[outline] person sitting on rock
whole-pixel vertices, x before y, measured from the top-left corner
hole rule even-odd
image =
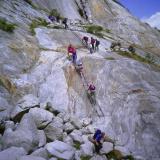
[[[95,148],[96,153],[99,153],[101,148],[103,147],[103,143],[105,135],[105,133],[103,132],[100,131],[102,130],[97,129],[93,137],[93,141]]]
[[[115,146],[115,140],[113,140],[110,138],[103,132],[99,129],[97,129],[94,134],[93,137],[89,136],[88,139],[90,141],[94,144],[96,153],[99,153],[100,150],[103,146],[103,142],[109,142],[113,144],[113,149]]]

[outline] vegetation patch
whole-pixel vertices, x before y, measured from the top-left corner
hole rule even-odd
[[[118,160],[122,159],[123,155],[122,154],[119,150],[113,150],[108,153],[106,155],[108,159],[109,160]]]
[[[113,57],[107,57],[106,60],[115,60],[115,58]]]
[[[33,30],[39,26],[46,26],[50,23],[46,22],[46,20],[45,19],[39,18],[37,20],[33,20],[31,24],[30,25],[30,30],[33,36],[34,34],[35,36],[35,30]]]
[[[8,21],[4,19],[0,19],[0,29],[4,31],[12,33],[14,30],[16,26],[17,25],[7,22]]]
[[[126,155],[128,156],[124,156],[123,159],[126,160],[134,160],[134,157],[131,155]]]
[[[57,9],[52,9],[50,13],[49,14],[50,16],[59,17],[59,19],[63,19],[65,18],[61,16]]]
[[[90,160],[91,158],[91,156],[81,156],[80,159],[83,160]]]
[[[152,64],[156,66],[156,67],[160,67],[157,63],[156,65],[155,62],[153,55],[152,57],[149,53],[145,56],[147,57],[143,57],[135,53],[131,53],[126,51],[116,51],[118,54],[126,57],[131,58],[140,62],[147,63],[148,64]]]
[[[33,4],[32,0],[25,0],[25,2],[26,2],[30,5],[35,9],[37,9],[37,7]]]
[[[74,148],[77,148],[75,149],[80,150],[81,143],[77,141],[74,141],[74,145],[73,143]]]
[[[103,32],[104,30],[102,26],[94,25],[90,25],[88,26],[83,26],[85,27],[87,32],[95,35],[101,38],[103,38],[102,30]]]

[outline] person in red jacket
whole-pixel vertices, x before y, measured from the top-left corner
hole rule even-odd
[[[70,56],[69,53],[73,54],[72,55],[72,61],[75,65],[76,64],[77,56],[75,47],[71,44],[68,46],[68,56]]]

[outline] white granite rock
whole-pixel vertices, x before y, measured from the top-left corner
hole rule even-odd
[[[74,148],[67,144],[63,142],[59,141],[56,140],[56,141],[49,143],[46,145],[46,148],[50,155],[55,156],[55,157],[64,159],[69,160],[73,158],[74,154],[75,153]]]

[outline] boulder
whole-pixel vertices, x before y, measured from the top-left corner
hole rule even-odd
[[[107,160],[106,156],[104,155],[96,155],[89,160]]]
[[[44,158],[36,156],[28,155],[24,156],[20,156],[22,157],[18,158],[18,160],[46,160]]]
[[[38,131],[33,119],[31,115],[27,114],[22,118],[22,119],[19,125],[15,131],[14,131],[10,128],[6,129],[2,138],[3,146],[3,148],[7,148],[11,146],[22,147],[28,152],[35,148],[39,144]]]
[[[38,98],[31,94],[27,94],[29,95],[26,95],[19,100],[16,106],[13,110],[11,114],[11,118],[15,121],[20,121],[24,114],[28,112],[30,108],[34,107],[39,106],[39,102]]]
[[[72,125],[73,124],[74,125],[76,129],[81,129],[82,128],[82,124],[78,118],[74,116],[73,115],[70,119]]]
[[[38,147],[41,147],[45,145],[46,143],[46,136],[43,130],[38,130],[38,132],[39,142]]]
[[[73,140],[74,141],[78,142],[82,144],[83,143],[82,132],[78,130],[74,130],[74,131],[70,133],[70,136]]]
[[[38,149],[31,153],[33,154],[30,155],[41,157],[47,159],[48,159],[48,153],[46,149],[47,148],[40,148]]]
[[[50,158],[52,159],[48,159],[51,160],[59,160],[56,158]]]
[[[20,148],[16,147],[11,147],[7,149],[0,152],[0,160],[17,160],[19,157],[27,154],[25,150],[21,147]]]
[[[61,119],[58,117],[54,118],[54,119],[44,130],[45,133],[47,138],[49,141],[53,141],[57,139],[61,139],[63,136],[63,123],[62,119]]]
[[[80,149],[82,153],[82,155],[87,156],[93,156],[93,152],[94,146],[91,142],[86,142],[88,143],[82,144]]]
[[[0,95],[0,121],[3,120],[9,119],[11,110],[12,110],[12,106],[11,106],[4,97],[3,99]]]
[[[75,159],[77,160],[81,160],[81,158],[82,152],[79,150],[75,152]]]
[[[29,113],[31,114],[34,120],[36,125],[37,125],[38,128],[42,129],[43,128],[52,121],[53,118],[53,114],[48,111],[44,110],[45,109],[37,108],[38,107],[30,109]]]
[[[15,127],[14,122],[12,121],[6,121],[5,124],[5,129],[11,128],[12,129],[16,128]]]
[[[57,116],[63,119],[64,123],[65,123],[69,122],[70,118],[70,115],[68,113],[62,112],[57,115]]]
[[[101,154],[105,154],[113,150],[113,144],[108,142],[104,142],[103,145],[102,149],[100,151]]]
[[[47,102],[46,107],[45,107],[48,111],[52,112],[56,117],[60,112],[60,111],[56,109],[55,108],[52,104],[51,102]]]
[[[56,141],[49,143],[46,145],[46,148],[50,155],[54,156],[60,159],[61,158],[67,160],[71,160],[74,156],[74,152],[75,154],[74,148],[67,144],[63,142],[59,141],[56,140]]]
[[[72,132],[75,128],[70,122],[68,122],[64,124],[64,131],[68,133]]]
[[[66,135],[63,134],[63,142],[64,142],[70,145],[73,145],[73,140],[70,136]]]

